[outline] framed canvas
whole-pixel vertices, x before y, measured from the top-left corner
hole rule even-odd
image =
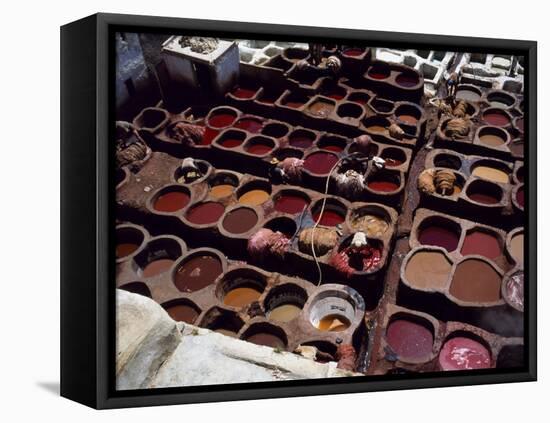
[[[536,42],[109,14],[97,14],[61,27],[61,224],[61,395],[90,406],[104,408],[528,381],[536,380]]]

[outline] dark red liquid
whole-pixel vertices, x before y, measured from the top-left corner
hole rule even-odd
[[[210,117],[208,123],[212,126],[216,128],[221,128],[226,127],[232,125],[236,118],[236,116],[232,114],[226,113],[218,113]]]
[[[167,258],[163,258],[161,259],[155,260],[147,264],[143,271],[143,277],[147,278],[151,277],[156,276],[169,270],[174,262],[174,260]]]
[[[364,50],[359,48],[350,48],[343,51],[343,54],[348,56],[355,57],[362,55],[364,52]]]
[[[245,208],[241,208],[230,211],[225,217],[223,221],[223,225],[224,229],[231,233],[236,234],[240,234],[244,233],[248,231],[254,227],[258,221],[258,217],[256,213],[251,209]]]
[[[222,204],[214,202],[204,202],[206,203],[201,203],[193,207],[188,211],[186,216],[188,220],[192,223],[197,224],[210,224],[216,222],[221,217],[224,212],[225,208]]]
[[[516,125],[519,130],[523,132],[524,130],[524,120],[523,118],[516,120]]]
[[[518,203],[521,207],[524,207],[524,192],[523,188],[521,188],[517,191],[516,198],[516,199]]]
[[[468,194],[468,197],[472,200],[482,204],[489,204],[487,205],[495,204],[499,202],[499,199],[491,195],[482,193],[475,193],[471,194]]]
[[[339,213],[335,211],[331,210],[325,208],[325,209],[319,221],[319,212],[314,213],[312,217],[316,223],[318,221],[320,225],[329,226],[335,226],[341,223],[345,220],[344,216]]]
[[[174,283],[178,290],[185,292],[193,292],[201,289],[213,283],[218,276],[222,273],[222,265],[219,259],[216,257],[208,255],[197,255],[184,262],[176,271],[174,277]]]
[[[285,102],[284,105],[291,108],[298,108],[302,107],[305,103],[304,102],[296,101],[287,101],[289,102]]]
[[[475,231],[467,235],[464,241],[461,251],[461,255],[481,255],[490,259],[498,258],[501,254],[501,247],[497,238],[489,233],[479,231]]]
[[[399,187],[400,186],[396,183],[391,181],[381,180],[372,180],[367,184],[369,188],[375,191],[382,192],[391,192],[396,191]]]
[[[421,230],[418,236],[418,240],[421,244],[426,245],[431,245],[438,246],[444,248],[449,252],[453,251],[457,248],[459,241],[459,236],[453,231],[441,226],[429,226]]]
[[[415,75],[403,74],[401,74],[396,77],[396,83],[400,85],[401,86],[409,88],[414,86],[418,84],[419,80],[418,79]]]
[[[402,165],[404,162],[400,160],[391,158],[384,158],[386,167],[396,167]]]
[[[311,173],[319,175],[324,175],[329,173],[337,162],[339,158],[335,155],[330,153],[321,152],[317,152],[310,155],[305,159],[304,164],[304,168],[310,171]]]
[[[286,194],[282,194],[276,201],[274,206],[276,211],[292,214],[300,213],[308,205],[308,201],[302,197],[298,195]]]
[[[174,212],[182,209],[189,203],[190,199],[189,195],[185,192],[173,191],[174,192],[169,192],[158,197],[154,204],[154,209],[158,211],[165,212]]]
[[[204,134],[201,141],[201,145],[210,145],[214,139],[219,133],[219,131],[211,129],[207,127],[206,126]]]
[[[125,257],[131,254],[139,248],[139,244],[129,243],[121,243],[116,246],[116,257],[119,258]]]
[[[260,121],[256,119],[244,118],[245,119],[241,119],[233,126],[236,128],[242,129],[252,133],[259,133],[263,127],[263,123]]]
[[[245,140],[233,138],[225,138],[227,139],[223,139],[220,143],[220,145],[226,148],[234,148],[240,146],[243,142]]]
[[[232,95],[238,98],[243,99],[247,99],[251,98],[255,95],[256,91],[256,90],[251,89],[242,87],[237,87],[232,91]]]
[[[198,316],[198,313],[196,309],[188,305],[184,304],[175,304],[170,306],[165,307],[165,309],[172,319],[179,322],[185,322],[191,324],[195,321]]]
[[[393,351],[397,354],[399,358],[413,360],[418,360],[427,359],[432,352],[433,344],[433,336],[431,331],[423,325],[404,319],[394,320],[387,328],[386,335],[386,340]]]
[[[340,146],[342,145],[332,144],[327,144],[323,146],[319,148],[321,148],[325,150],[336,152],[340,152],[344,150],[344,147]]]
[[[485,113],[483,116],[483,120],[487,123],[491,125],[498,126],[505,126],[509,124],[510,122],[509,118],[504,114],[503,113],[493,112],[488,112],[490,113]]]
[[[266,346],[274,348],[285,349],[285,342],[275,335],[268,333],[257,333],[246,338],[246,341],[259,345]]]
[[[380,80],[385,79],[389,76],[389,74],[385,72],[374,69],[371,69],[368,73],[368,74],[371,78]]]
[[[305,135],[292,135],[289,140],[289,144],[294,147],[301,148],[307,148],[311,146],[313,142],[313,140],[309,137]]]
[[[269,153],[273,148],[273,146],[259,143],[254,143],[256,144],[249,145],[246,149],[247,152],[253,155],[263,155]]]

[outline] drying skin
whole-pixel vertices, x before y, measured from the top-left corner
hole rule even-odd
[[[352,345],[348,344],[339,345],[336,353],[338,361],[337,368],[350,371],[354,371],[356,366],[355,365],[357,358],[357,354],[355,349]]]
[[[127,122],[121,121],[116,122],[116,132],[117,136],[116,143],[116,150],[115,155],[117,168],[119,168],[130,165],[137,165],[146,158],[150,150],[149,149],[144,141],[138,134],[133,125]]]
[[[431,168],[423,171],[418,178],[418,187],[421,192],[428,194],[432,194],[436,193],[443,195],[453,195],[457,192],[456,179],[456,175],[451,170],[445,169],[438,170]]]
[[[340,195],[354,199],[359,199],[364,191],[365,187],[365,183],[363,175],[359,173],[352,169],[350,169],[343,173],[336,173],[333,177],[336,184],[336,189]]]
[[[461,99],[454,108],[452,113],[455,117],[460,118],[465,118],[468,116],[467,113],[467,103]]]
[[[357,272],[367,272],[376,269],[381,260],[382,254],[381,249],[375,246],[367,245],[363,245],[358,247],[351,245],[339,251],[334,250],[329,263],[337,270],[348,278],[352,277]]]
[[[434,181],[434,177],[436,170],[434,169],[426,169],[419,175],[418,180],[418,187],[420,191],[427,194],[431,194],[435,193],[436,189]]]
[[[205,127],[197,125],[184,121],[179,121],[174,125],[170,128],[169,132],[171,137],[175,140],[186,146],[192,146],[200,144],[203,140],[205,132]]]
[[[470,122],[466,119],[457,117],[452,119],[447,122],[445,130],[445,135],[451,138],[463,138],[468,135],[470,129],[469,126]]]
[[[312,236],[313,238],[313,247],[317,256],[322,256],[329,252],[337,243],[339,237],[336,230],[327,228],[317,227],[316,229],[310,228],[305,229],[300,232],[298,245],[301,252],[312,255]]]
[[[506,280],[505,289],[505,295],[508,303],[518,310],[523,312],[524,308],[524,272],[520,270],[514,273]]]
[[[396,123],[392,123],[388,129],[389,135],[393,138],[400,140],[404,138],[405,133],[403,129],[398,125]]]
[[[258,260],[262,260],[272,256],[282,258],[288,250],[290,246],[290,241],[288,237],[279,231],[274,232],[266,228],[261,228],[248,240],[247,250],[250,256]]]
[[[384,219],[378,216],[370,214],[366,214],[362,215],[353,216],[351,222],[351,226],[353,230],[365,232],[368,237],[380,237],[387,231],[389,227],[389,223]]]
[[[214,51],[218,47],[219,41],[217,38],[201,37],[182,37],[180,41],[180,45],[185,48],[185,47],[189,47],[193,52],[203,54],[208,54]]]

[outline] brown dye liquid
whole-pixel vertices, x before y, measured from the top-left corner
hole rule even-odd
[[[210,190],[210,195],[215,198],[223,198],[231,195],[233,192],[235,188],[233,185],[227,184],[220,184],[222,185],[217,185],[212,187]]]
[[[399,120],[411,125],[416,125],[418,121],[418,120],[415,116],[409,115],[403,114],[405,115],[399,115],[398,118]]]
[[[479,231],[474,231],[467,235],[462,246],[461,253],[463,256],[468,255],[481,255],[490,259],[498,258],[501,254],[501,247],[499,241],[495,236],[485,232]]]
[[[246,338],[246,341],[259,345],[266,346],[273,348],[285,349],[285,345],[284,341],[275,335],[268,333],[257,333]]]
[[[501,200],[490,194],[488,194],[480,192],[475,192],[467,195],[472,200],[482,204],[493,205],[491,204],[496,204]]]
[[[193,292],[201,289],[213,283],[218,276],[222,273],[222,264],[218,258],[208,255],[197,255],[182,264],[175,273],[174,278],[174,283],[178,290],[185,292]]]
[[[243,204],[257,206],[255,205],[260,205],[267,201],[270,197],[269,193],[263,190],[259,189],[255,189],[248,191],[241,195],[238,200],[239,203]]]
[[[258,290],[253,288],[245,287],[239,287],[229,291],[224,297],[223,301],[225,305],[241,308],[246,306],[251,303],[258,300],[262,293]]]
[[[143,277],[147,278],[151,277],[156,276],[169,270],[174,262],[174,260],[167,258],[155,260],[147,264],[143,271]]]
[[[179,322],[185,322],[191,324],[195,321],[198,316],[198,312],[192,307],[188,305],[182,304],[176,304],[171,306],[166,307],[165,309],[172,319]]]
[[[451,272],[452,265],[443,253],[435,251],[420,251],[413,255],[407,264],[405,271],[405,277],[411,286],[419,288],[432,288],[440,290],[447,286],[449,276]]]
[[[240,234],[244,233],[248,231],[254,227],[258,221],[258,217],[256,213],[252,210],[247,208],[240,208],[232,211],[228,213],[225,217],[223,221],[223,225],[224,229],[231,233],[236,234]]]
[[[118,258],[122,258],[128,256],[134,252],[139,248],[139,245],[132,243],[121,243],[116,245],[116,257]]]
[[[510,243],[511,247],[511,253],[512,257],[516,263],[523,265],[524,259],[524,237],[523,233],[513,236]]]
[[[206,202],[197,205],[193,207],[188,211],[186,216],[188,220],[192,223],[200,225],[205,224],[211,224],[217,221],[224,214],[225,208],[222,204],[215,202]]]
[[[501,280],[500,275],[488,264],[480,260],[474,259],[467,259],[459,264],[456,269],[450,287],[450,294],[460,300],[470,302],[493,302],[500,300]]]
[[[319,320],[317,327],[320,331],[325,331],[336,332],[343,331],[351,326],[351,322],[345,317],[341,315],[337,314],[330,314],[326,316]]]
[[[479,141],[483,144],[490,146],[500,146],[504,144],[505,140],[502,138],[496,135],[492,134],[487,134],[479,137]]]
[[[293,304],[283,304],[274,308],[268,313],[267,317],[271,320],[279,322],[288,322],[292,320],[298,316],[303,308]]]
[[[237,332],[228,329],[220,328],[213,331],[221,334],[232,337],[236,337],[237,333]]]
[[[316,115],[325,117],[329,115],[332,111],[334,109],[334,105],[331,105],[333,104],[322,101],[317,101],[308,107],[308,109],[311,113]]]
[[[154,209],[158,211],[165,212],[174,212],[179,210],[183,208],[188,204],[190,200],[190,196],[184,192],[175,191],[160,195],[156,200],[154,204]]]
[[[371,132],[378,133],[384,133],[386,132],[386,128],[380,125],[373,125],[368,127],[367,126],[367,130]]]
[[[509,183],[509,175],[504,171],[486,166],[478,166],[473,170],[472,174],[481,178],[495,182],[500,183]]]

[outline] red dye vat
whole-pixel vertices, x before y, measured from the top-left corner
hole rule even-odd
[[[201,145],[210,145],[215,137],[219,134],[219,131],[206,127],[201,141]]]
[[[475,192],[477,193],[468,194],[468,197],[472,200],[482,204],[493,205],[491,204],[496,204],[499,202],[499,198],[497,198],[494,196],[487,194],[479,192]]]
[[[342,152],[344,149],[345,148],[340,145],[334,144],[327,144],[323,146],[319,148],[321,148],[325,150],[336,152]]]
[[[343,54],[348,56],[355,57],[362,55],[364,52],[364,50],[359,48],[348,48],[343,51]]]
[[[325,208],[323,213],[320,217],[320,212],[315,212],[312,216],[314,221],[319,223],[320,225],[329,226],[335,226],[345,221],[345,219],[343,215],[336,211]]]
[[[237,117],[233,114],[227,113],[220,113],[212,115],[207,122],[212,126],[216,128],[221,128],[226,127],[232,125],[236,118]]]
[[[308,206],[308,201],[304,198],[298,195],[288,194],[283,194],[277,199],[274,206],[275,210],[285,213],[294,214],[302,212],[304,208]]]
[[[440,352],[439,357],[439,364],[443,370],[463,370],[491,368],[491,355],[487,348],[480,343],[469,338],[463,337],[455,337],[446,342]]]
[[[498,126],[505,126],[509,124],[510,120],[508,116],[502,112],[494,111],[495,112],[490,112],[483,114],[483,120],[487,123],[491,125]]]
[[[304,162],[304,168],[314,174],[320,175],[324,175],[329,173],[337,162],[339,158],[335,155],[330,153],[322,152],[315,152],[307,157]]]
[[[306,136],[308,135],[291,135],[289,139],[289,144],[294,147],[301,148],[307,148],[311,146],[313,142],[313,138]]]
[[[516,199],[518,203],[521,207],[524,207],[524,192],[523,187],[519,189],[518,190],[516,195]]]
[[[453,251],[457,248],[459,241],[459,236],[453,231],[441,226],[436,225],[432,225],[425,228],[421,230],[418,236],[418,241],[423,245],[431,245],[438,246],[444,248],[449,252]]]
[[[502,253],[499,241],[495,236],[485,232],[479,231],[475,231],[467,235],[462,246],[461,253],[463,256],[470,255],[481,255],[490,259],[498,258]]]
[[[247,146],[245,150],[250,154],[255,155],[264,155],[270,152],[273,148],[273,146],[265,144],[259,143],[255,143],[257,144],[252,144],[248,146]]]
[[[234,126],[236,128],[242,129],[252,133],[259,133],[263,127],[263,123],[257,119],[245,118],[244,119],[240,119]]]
[[[227,138],[218,143],[225,148],[234,148],[240,146],[243,142],[244,141],[243,139],[231,138]]]
[[[222,204],[215,202],[206,202],[204,203],[200,203],[192,208],[188,211],[186,216],[188,220],[192,223],[201,225],[202,224],[210,224],[218,221],[224,212],[225,208]]]
[[[385,158],[385,166],[388,167],[396,167],[401,165],[405,162],[404,161],[396,159],[390,158]]]
[[[256,90],[248,88],[242,87],[237,87],[230,93],[234,96],[241,99],[247,99],[251,98],[255,95],[256,91]]]
[[[367,185],[369,188],[375,191],[382,192],[391,192],[395,191],[399,188],[398,184],[392,181],[384,180],[373,180],[369,182],[368,181]]]
[[[154,204],[154,209],[158,211],[165,212],[174,212],[183,209],[189,202],[190,198],[188,194],[184,192],[174,191],[175,192],[170,192],[160,195],[156,200]]]
[[[421,324],[404,319],[399,319],[390,323],[386,331],[386,339],[388,344],[400,359],[418,361],[428,358],[432,352],[433,344],[433,334],[428,328]]]
[[[371,78],[380,80],[385,79],[390,75],[388,73],[383,71],[384,70],[372,69],[370,70],[369,70],[368,74]]]
[[[404,87],[408,88],[413,87],[417,85],[419,81],[417,76],[415,75],[403,73],[396,77],[396,83],[401,86]]]

